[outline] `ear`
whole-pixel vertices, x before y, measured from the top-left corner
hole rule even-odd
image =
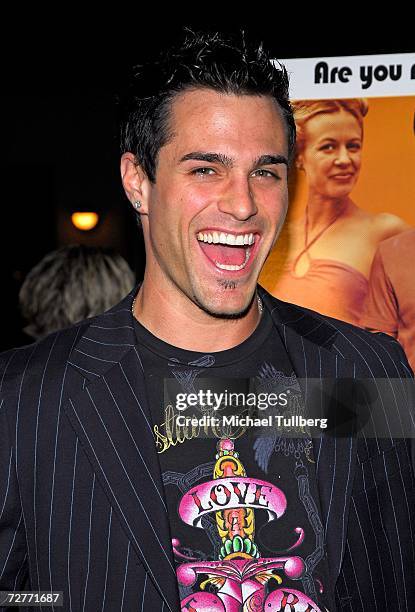
[[[151,187],[150,181],[141,166],[136,163],[136,159],[133,153],[127,152],[122,155],[120,165],[122,181],[125,192],[132,206],[135,202],[140,201],[141,205],[139,211],[134,207],[135,210],[141,214],[148,214],[148,207],[149,195]]]
[[[295,164],[297,169],[300,170],[304,170],[304,161],[303,156],[302,154],[298,154],[295,159]]]

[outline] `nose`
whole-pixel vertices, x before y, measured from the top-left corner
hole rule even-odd
[[[338,165],[347,165],[351,163],[351,159],[350,152],[346,146],[341,146],[338,151],[335,161]]]
[[[249,181],[247,178],[239,177],[233,179],[228,186],[226,191],[219,200],[218,207],[220,211],[231,215],[236,219],[240,221],[244,221],[257,214],[258,210],[255,201],[254,195],[250,187]]]

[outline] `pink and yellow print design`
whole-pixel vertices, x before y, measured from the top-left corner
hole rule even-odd
[[[182,563],[177,569],[177,578],[180,586],[189,587],[198,584],[200,574],[208,577],[196,587],[194,592],[181,601],[181,612],[276,612],[282,610],[293,612],[321,612],[320,608],[304,593],[284,585],[287,580],[300,580],[306,569],[302,557],[288,555],[275,558],[262,557],[254,540],[255,532],[255,511],[262,510],[267,512],[269,521],[277,519],[286,511],[287,501],[283,491],[271,483],[247,476],[231,439],[223,439],[218,442],[218,450],[212,480],[193,487],[182,497],[179,507],[180,517],[187,525],[202,528],[201,520],[205,515],[214,513],[218,532],[222,542],[219,559],[214,561],[194,560]],[[183,559],[177,540],[173,540],[173,549],[176,556]],[[299,545],[303,538],[302,530],[297,530],[301,534],[299,540],[290,550]]]

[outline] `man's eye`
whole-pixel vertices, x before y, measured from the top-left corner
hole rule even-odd
[[[202,168],[196,168],[191,171],[191,173],[197,175],[206,176],[210,175],[215,172],[214,171],[212,168],[204,167],[200,167]]]
[[[252,174],[261,177],[269,177],[278,179],[280,177],[274,173],[268,170],[264,169],[258,169]]]

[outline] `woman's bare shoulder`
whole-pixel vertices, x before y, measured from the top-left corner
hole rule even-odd
[[[382,240],[407,230],[412,227],[404,221],[401,217],[392,213],[382,212],[383,213],[372,214],[373,218],[372,222],[375,229],[380,235],[379,239]]]

